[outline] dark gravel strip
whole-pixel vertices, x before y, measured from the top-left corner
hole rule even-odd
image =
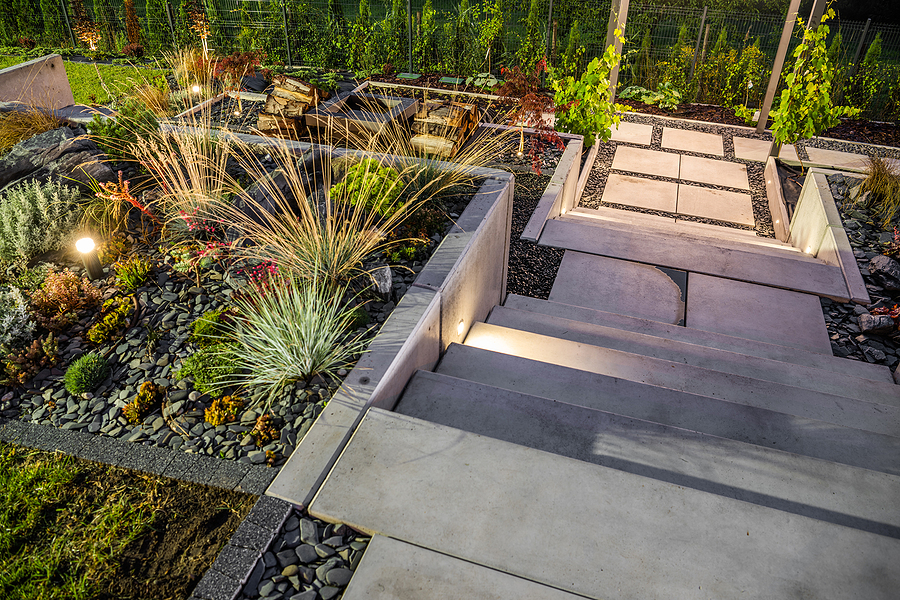
[[[516,174],[507,281],[507,292],[520,295],[543,299],[547,300],[565,250],[542,246],[519,239],[537,204],[550,180],[548,176],[529,174]]]

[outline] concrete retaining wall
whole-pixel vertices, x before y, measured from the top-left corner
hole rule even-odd
[[[50,109],[59,109],[74,104],[74,99],[61,55],[52,54],[0,70],[0,101],[19,101],[39,108]]]

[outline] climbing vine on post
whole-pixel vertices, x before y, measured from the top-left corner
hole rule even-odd
[[[860,113],[859,109],[846,106],[834,106],[832,102],[832,83],[834,71],[829,62],[825,41],[830,29],[824,22],[834,17],[834,10],[830,8],[822,18],[820,26],[816,29],[806,28],[803,39],[793,53],[796,61],[793,71],[786,76],[786,89],[782,92],[778,109],[773,112],[773,127],[774,145],[793,144],[802,139],[807,139],[818,135],[825,130],[838,124],[841,116],[853,116]]]

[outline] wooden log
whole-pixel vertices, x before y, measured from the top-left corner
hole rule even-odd
[[[445,158],[451,157],[454,151],[455,144],[453,140],[442,137],[426,134],[412,136],[410,141],[413,147],[417,150],[431,156],[435,156]]]

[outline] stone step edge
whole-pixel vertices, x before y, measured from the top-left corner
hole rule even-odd
[[[645,334],[678,341],[685,341],[678,337],[683,332],[685,337],[696,336],[721,342],[722,345],[741,346],[740,350],[733,350],[719,346],[706,346],[712,348],[756,356],[760,355],[749,352],[750,348],[759,348],[761,353],[767,349],[782,354],[786,358],[772,359],[801,364],[815,368],[840,368],[857,377],[874,381],[889,383],[893,381],[889,367],[847,359],[771,343],[669,324],[657,321],[552,301],[508,293],[503,305],[520,310],[551,316],[559,316],[556,310],[566,310],[578,316],[575,320],[640,333],[644,333],[623,325],[626,323],[655,331]],[[816,363],[823,363],[823,367],[807,363],[798,363],[788,359],[802,357]],[[610,324],[608,320],[615,320],[617,324]],[[699,345],[707,345],[702,343],[686,341]],[[824,363],[832,363],[826,367]],[[866,371],[865,375],[859,373]]]
[[[556,422],[561,430],[572,431],[572,423],[582,422],[590,416],[600,416],[611,421],[618,421],[619,428],[599,434],[593,429],[588,431],[597,435],[610,436],[627,451],[629,440],[627,427],[622,427],[624,421],[636,422],[674,450],[685,437],[714,444],[718,453],[724,448],[731,449],[729,456],[739,456],[743,453],[752,454],[758,461],[770,456],[782,471],[789,471],[788,460],[800,464],[793,469],[796,475],[828,468],[828,481],[860,482],[860,477],[869,474],[894,483],[895,490],[900,497],[900,475],[851,464],[719,436],[673,425],[669,425],[608,411],[591,408],[429,371],[418,371],[412,378],[394,412],[423,420],[585,462],[728,497],[728,494],[699,488],[691,483],[700,476],[686,472],[680,473],[670,465],[655,468],[656,474],[637,473],[624,467],[595,462],[512,439],[508,436],[500,437],[480,426],[473,427],[433,420],[427,412],[408,413],[409,404],[423,398],[427,401],[438,397],[444,403],[455,402],[452,414],[463,416],[464,423],[482,423],[477,414],[469,411],[492,405],[494,399],[502,395],[515,400],[505,407],[524,416],[540,418],[541,423]],[[794,477],[779,480],[783,491],[776,495],[747,487],[742,477],[721,477],[704,480],[712,486],[726,492],[737,489],[757,497],[755,501],[744,498],[743,501],[833,523],[836,516],[842,517],[839,524],[900,539],[900,515],[895,515],[897,522],[893,524],[875,520],[861,514],[853,515],[835,506],[812,505],[788,496],[793,488]],[[708,467],[703,467],[703,459],[715,464],[721,456],[701,457],[695,447],[685,463],[709,473]],[[608,455],[608,460],[614,463],[633,462],[621,456]],[[534,405],[545,405],[553,408],[537,415]],[[646,461],[634,463],[648,470],[654,470],[654,466]],[[641,446],[642,442],[636,440],[631,443]],[[817,518],[809,513],[822,515]]]
[[[879,382],[846,374],[834,374],[828,370],[748,355],[738,352],[711,348],[697,344],[664,338],[617,328],[502,306],[493,308],[484,323],[498,326],[616,350],[636,355],[678,362],[702,368],[811,390],[826,393],[834,393],[808,386],[824,380],[835,386],[854,384],[841,389],[840,395],[864,401],[870,401],[867,393],[879,399],[879,403],[887,404],[879,394],[895,398],[900,392],[893,382]],[[615,337],[624,342],[625,348],[612,348],[603,344],[600,340],[591,340],[592,336],[603,337]],[[686,357],[711,353],[721,357],[722,361],[712,364],[716,357],[706,357],[709,365],[698,365]],[[668,350],[670,357],[654,357],[634,345]],[[740,373],[735,367],[742,363],[755,365],[757,373]],[[788,383],[787,378],[803,373],[808,377],[804,382]],[[578,328],[587,339],[577,340],[566,334]],[[535,323],[545,324],[551,331],[543,332],[535,331]],[[782,380],[773,379],[773,372],[781,371]],[[866,392],[857,392],[855,388],[864,388]],[[676,355],[685,359],[676,361]],[[624,336],[616,336],[616,332],[621,332]],[[631,340],[623,339],[630,336]]]

